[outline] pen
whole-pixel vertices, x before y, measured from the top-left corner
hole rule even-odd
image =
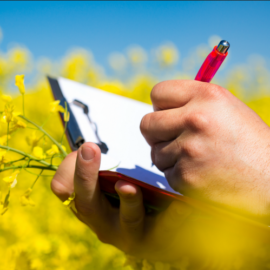
[[[195,80],[205,82],[210,82],[225,59],[227,57],[230,46],[229,42],[225,40],[222,40],[217,46],[216,45],[210,54],[209,54],[203,63],[195,78]]]

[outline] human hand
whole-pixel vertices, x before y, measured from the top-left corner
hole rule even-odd
[[[52,191],[64,202],[75,190],[75,204],[77,211],[76,216],[93,230],[101,241],[115,246],[130,255],[152,261],[168,262],[172,263],[181,261],[181,257],[188,257],[195,270],[201,268],[208,260],[215,269],[215,262],[219,263],[222,257],[227,263],[234,253],[239,257],[239,250],[247,245],[248,234],[240,235],[238,230],[221,220],[202,214],[181,202],[175,201],[164,211],[155,216],[145,215],[141,192],[139,187],[123,181],[118,181],[115,188],[120,197],[120,209],[112,207],[109,202],[99,188],[98,175],[101,154],[98,146],[92,143],[85,143],[79,150],[68,155],[59,167],[51,183]]]
[[[259,217],[269,217],[270,189],[270,129],[261,119],[258,115],[225,89],[217,85],[195,81],[181,80],[160,82],[153,89],[151,95],[154,111],[143,118],[141,124],[141,132],[153,150],[151,154],[153,163],[164,173],[171,186],[176,190],[186,195],[208,201]]]
[[[52,181],[51,186],[54,193],[64,202],[75,190],[75,204],[77,211],[76,215],[80,220],[91,228],[102,242],[111,244],[128,253],[135,256],[145,258],[158,258],[161,260],[172,260],[179,257],[179,250],[176,249],[168,254],[164,254],[164,247],[171,247],[167,240],[173,238],[172,234],[176,232],[183,221],[188,216],[191,211],[189,207],[182,203],[178,202],[173,203],[166,211],[155,217],[151,216],[145,216],[141,192],[140,188],[132,184],[122,181],[118,181],[115,187],[120,199],[120,209],[112,207],[103,193],[99,190],[98,175],[101,155],[99,147],[95,144],[91,143],[85,143],[79,150],[68,155],[59,167]]]

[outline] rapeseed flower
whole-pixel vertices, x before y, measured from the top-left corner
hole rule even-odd
[[[3,181],[7,183],[10,188],[14,188],[16,186],[17,182],[17,176],[20,172],[21,171],[17,170],[15,171],[9,176],[3,178]]]
[[[11,102],[12,101],[12,97],[8,95],[2,95],[1,98],[4,102]]]
[[[6,104],[3,115],[2,121],[9,123],[11,122],[14,116],[13,114],[14,112],[14,105],[10,104]]]
[[[24,75],[16,75],[15,78],[15,84],[18,88],[22,95],[23,94],[25,93],[24,79]]]
[[[158,61],[162,67],[170,66],[174,65],[178,62],[179,58],[179,53],[175,45],[171,44],[166,44],[168,45],[163,45],[158,48],[156,52],[156,56]]]
[[[21,120],[17,117],[21,114],[18,112],[14,112],[14,105],[10,104],[6,104],[5,107],[4,112],[2,116],[2,122],[10,124],[9,128],[10,128],[9,132],[13,132],[14,131],[18,128],[25,128],[26,126],[26,124]]]
[[[57,154],[61,153],[60,152],[59,149],[57,145],[53,144],[51,148],[48,150],[46,152],[47,155],[50,156]],[[64,147],[62,144],[61,148],[62,147],[65,152],[66,150],[65,145]]]
[[[139,46],[133,46],[135,47],[130,47],[127,52],[128,57],[130,62],[134,65],[140,65],[146,63],[148,59],[146,51],[141,47]]]
[[[126,258],[123,253],[111,246],[102,244],[86,226],[75,219],[51,193],[45,181],[46,177],[34,188],[38,189],[35,200],[38,207],[31,210],[16,206],[16,200],[21,199],[22,205],[33,205],[31,188],[25,192],[32,175],[23,171],[20,175],[21,181],[12,191],[11,197],[14,203],[9,206],[9,193],[4,195],[5,190],[10,188],[9,184],[1,186],[2,196],[0,200],[1,208],[0,215],[11,209],[9,217],[1,217],[0,231],[0,269],[34,269],[38,270],[51,269],[101,269],[130,270],[130,266],[121,266],[121,258]],[[61,70],[57,71],[57,65],[52,65],[49,74],[55,74],[97,87],[109,92],[151,104],[150,93],[154,85],[159,81],[173,78],[193,78],[195,74],[182,71],[178,73],[174,68],[179,58],[179,53],[175,46],[170,44],[166,44],[156,49],[156,64],[139,52],[129,50],[124,56],[124,69],[115,76],[107,77],[103,69],[94,64],[93,59],[90,54],[82,50],[67,55],[62,62]],[[21,132],[11,134],[13,127],[20,127],[24,125],[16,120],[22,120],[15,111],[16,107],[7,112],[3,111],[4,107],[12,101],[8,98],[1,96],[7,88],[13,75],[29,71],[29,58],[25,50],[16,49],[0,55],[0,108],[2,121],[0,121],[0,144],[5,146],[7,139],[14,138],[9,143],[11,147],[33,153],[35,147],[39,146],[44,149],[43,141],[41,146],[40,140],[42,136],[39,130],[32,133],[34,127],[30,125]],[[232,67],[230,76],[224,76],[223,86],[232,92],[260,115],[265,122],[270,125],[269,109],[270,105],[270,99],[267,92],[262,93],[270,88],[269,76],[264,75],[265,70],[259,69],[250,76],[248,69],[255,70],[255,66],[246,68],[242,66],[237,69]],[[44,78],[33,85],[33,91],[27,98],[26,114],[36,123],[43,123],[46,116],[47,105],[52,101],[50,90]],[[185,263],[176,267],[161,263],[156,263],[134,259],[134,268],[140,270],[144,269],[161,270],[175,269],[188,270],[192,269]],[[46,122],[46,130],[54,138],[61,138],[63,130],[55,126],[61,126],[58,116],[51,115],[50,121]],[[194,70],[198,66],[209,51],[209,46],[194,51],[195,56],[187,59],[187,63],[193,62]],[[267,249],[262,251],[256,249],[254,253],[259,254],[261,263],[256,269],[265,268],[270,262]],[[1,149],[0,154],[0,168],[9,165],[6,151]],[[74,199],[69,198],[66,203],[68,207],[73,209]],[[56,146],[51,146],[52,153],[61,153]],[[21,159],[13,154],[9,150],[8,158]],[[233,267],[240,270],[244,269],[244,259],[242,267],[238,263]],[[27,163],[26,159],[12,165],[23,165]],[[10,124],[10,130],[6,135],[6,124]],[[40,173],[37,169],[27,169],[33,173]],[[12,175],[11,171],[4,171],[2,175]],[[54,112],[64,112],[63,109],[58,110],[57,103]],[[147,60],[151,63],[147,66],[143,65]],[[14,104],[17,104],[18,99],[14,97]],[[64,120],[68,120],[68,114],[65,115]],[[7,122],[7,113],[11,119]],[[253,263],[251,258],[245,261]],[[137,68],[131,70],[131,65]],[[44,71],[39,77],[44,77]],[[215,83],[219,83],[218,76]],[[30,164],[36,165],[37,161]],[[174,48],[178,53],[173,52]],[[25,136],[30,138],[25,140]],[[51,172],[46,172],[47,176]]]
[[[35,206],[35,205],[34,201],[30,198],[30,194],[32,193],[32,188],[31,188],[27,189],[27,190],[21,198],[21,202],[22,206],[28,206],[26,205],[34,206]]]
[[[65,201],[64,200],[63,205],[67,206],[68,208],[74,200],[75,198],[75,192],[73,192],[69,198]]]
[[[13,116],[13,121],[11,122],[12,124],[10,132],[11,130],[11,132],[17,129],[18,128],[26,128],[27,125],[21,120],[17,117],[15,116]]]
[[[0,168],[1,170],[4,166],[4,164],[8,163],[8,160],[6,158],[7,151],[5,150],[0,149]]]
[[[32,151],[33,156],[37,157],[38,159],[42,159],[41,160],[46,158],[46,156],[42,148],[38,146],[35,146],[33,149],[33,153]]]
[[[60,100],[57,100],[50,103],[50,111],[54,113],[59,112],[64,113],[65,111],[65,110],[60,104],[59,106]]]
[[[71,209],[76,213],[77,213],[77,210],[75,204],[75,200],[74,202],[75,198],[75,192],[73,192],[69,198],[65,201],[64,200],[63,205]]]
[[[36,131],[33,131],[31,135],[32,136],[26,136],[26,140],[27,144],[33,148],[36,146],[37,146],[38,143],[40,139],[40,137],[38,137]]]

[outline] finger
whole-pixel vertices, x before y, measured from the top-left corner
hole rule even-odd
[[[181,144],[180,139],[179,137],[172,141],[158,143],[153,146],[151,150],[151,156],[153,164],[161,171],[163,171],[171,167],[173,167],[181,155]]]
[[[202,82],[191,80],[173,80],[169,81],[165,81],[155,85],[151,93],[151,98],[153,105],[155,111],[161,110],[165,110],[184,106],[186,104],[193,99],[198,97],[200,98],[203,96],[208,96],[208,94],[214,93],[219,90],[216,88],[222,88],[215,85],[210,84]]]
[[[142,236],[144,221],[145,212],[144,211],[143,199],[141,191],[139,187],[121,180],[116,183],[115,188],[120,198],[120,225],[123,233],[128,244],[138,242]]]
[[[199,182],[199,177],[201,177],[201,172],[200,174],[195,166],[195,165],[190,164],[189,159],[185,159],[187,160],[180,160],[174,165],[176,166],[170,167],[168,168],[163,171],[166,178],[170,186],[176,191],[181,193],[182,194],[190,196],[194,196],[194,192],[199,191],[201,191],[201,187],[198,186],[198,183],[201,183],[203,186],[203,182]],[[184,171],[183,168],[188,168],[189,172],[188,173],[185,169]],[[195,190],[194,183],[197,183],[197,187]]]
[[[63,160],[55,174],[52,180],[51,184],[51,188],[54,194],[63,201],[67,200],[69,196],[73,193],[74,189],[74,183],[73,179],[75,170],[75,166],[77,154],[77,152],[72,152]]]
[[[185,128],[186,123],[185,110],[182,108],[175,108],[177,109],[172,109],[164,111],[159,111],[148,114],[144,116],[141,122],[140,126],[141,132],[144,137],[150,146],[152,146],[157,143],[162,142],[170,141],[178,137]]]
[[[98,176],[101,159],[101,153],[99,148],[96,144],[92,143],[84,143],[78,151],[74,179],[74,187],[76,196],[75,199],[75,204],[80,218],[86,223],[98,234],[99,232],[104,233],[109,229],[111,214],[111,208],[109,203],[104,196],[100,191],[98,181]]]

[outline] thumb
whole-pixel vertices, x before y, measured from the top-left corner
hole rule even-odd
[[[83,214],[86,214],[90,208],[95,208],[95,204],[97,206],[100,195],[100,192],[98,182],[98,175],[100,166],[101,158],[101,153],[99,148],[96,144],[92,143],[84,143],[79,149],[77,153],[77,157],[74,178],[74,188],[76,196],[75,201],[77,210]]]

